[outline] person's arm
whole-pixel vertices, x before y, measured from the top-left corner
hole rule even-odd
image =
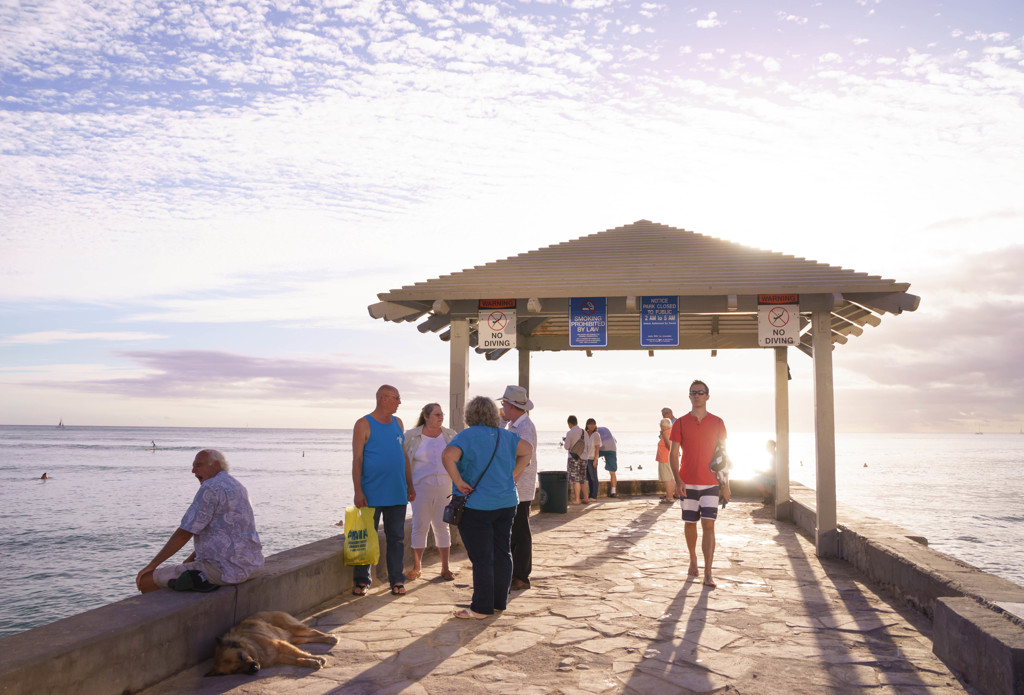
[[[597,469],[597,464],[600,453],[601,446],[603,442],[602,441],[600,434],[595,432],[594,450],[593,457],[593,466]]]
[[[513,472],[513,479],[518,482],[523,473],[530,463],[533,452],[533,448],[529,442],[521,438],[517,444],[516,453],[516,463]]]
[[[370,431],[369,423],[364,418],[360,418],[353,427],[353,440],[352,444],[353,458],[352,471],[354,495],[353,503],[357,507],[367,506],[367,501],[361,486],[361,481],[363,461],[363,449],[369,437]]]
[[[413,484],[412,471],[412,463],[410,454],[406,452],[403,445],[403,453],[405,460],[405,471],[408,495],[407,498],[409,502],[415,501],[416,495]],[[403,422],[397,416],[396,419],[400,429],[404,432]]]
[[[461,449],[457,447],[449,445],[444,450],[442,456],[442,463],[457,489],[464,495],[468,495],[474,489],[464,481],[457,467],[457,463],[461,460],[463,453]]]
[[[150,562],[137,574],[136,581],[137,588],[141,591],[145,591],[144,585],[148,585],[152,580],[152,574],[156,568],[168,559],[175,555],[188,541],[192,539],[193,534],[181,528],[177,528],[173,533],[164,546]],[[189,558],[194,558],[194,552]],[[152,590],[151,586],[148,590]]]
[[[677,495],[681,497],[682,483],[679,470],[680,448],[680,443],[673,441],[670,448],[669,462],[672,469]]]

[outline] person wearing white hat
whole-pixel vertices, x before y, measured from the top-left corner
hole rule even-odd
[[[535,405],[527,398],[527,389],[516,385],[509,385],[500,399],[502,417],[507,423],[507,428],[529,443],[533,447],[530,463],[516,483],[519,499],[511,533],[511,549],[513,564],[511,590],[521,590],[530,588],[530,575],[532,571],[532,533],[529,522],[530,510],[536,489],[538,463],[537,454],[537,434],[535,426],[528,414]]]

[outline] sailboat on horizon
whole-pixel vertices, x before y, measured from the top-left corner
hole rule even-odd
[[[59,428],[64,428],[65,426],[63,422],[62,418],[61,418],[58,425],[56,426]]]

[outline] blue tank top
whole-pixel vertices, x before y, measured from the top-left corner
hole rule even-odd
[[[361,485],[369,506],[378,507],[404,505],[408,503],[408,492],[405,471],[404,434],[395,417],[390,424],[382,424],[370,415],[364,416],[370,426],[370,435],[363,449]]]

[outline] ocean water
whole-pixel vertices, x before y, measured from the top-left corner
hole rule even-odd
[[[134,575],[154,556],[176,527],[199,485],[190,472],[195,453],[204,447],[218,448],[226,454],[234,474],[248,489],[266,555],[338,534],[338,524],[351,500],[351,430],[240,429],[0,426],[0,637],[9,635],[134,595]],[[840,501],[928,538],[930,546],[1024,586],[1024,435],[840,435],[837,439],[837,494]],[[650,479],[658,476],[654,456],[657,433],[618,433],[619,479]],[[766,433],[731,433],[729,446],[737,477],[747,477],[764,463]],[[791,479],[814,487],[813,437],[809,434],[794,434],[791,440]],[[540,432],[539,453],[540,470],[564,470],[565,456],[560,444],[562,432]]]

